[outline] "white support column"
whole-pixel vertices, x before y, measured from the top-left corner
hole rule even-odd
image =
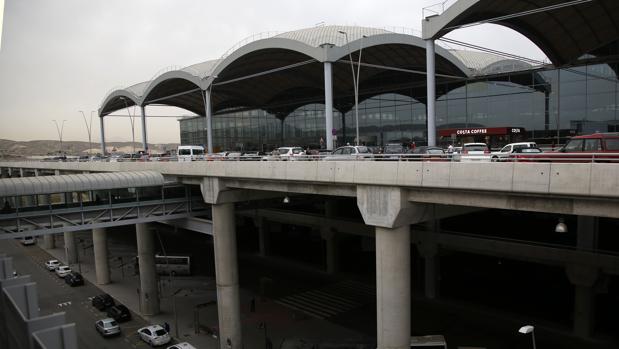
[[[205,116],[206,120],[205,120],[207,132],[207,150],[208,154],[213,154],[212,135],[212,109],[211,102],[210,89],[203,92],[204,103],[205,111]]]
[[[377,349],[408,349],[410,345],[411,323],[411,290],[410,267],[410,229],[408,224],[398,228],[390,228],[376,227],[376,255],[377,321]]]
[[[326,142],[326,146],[329,151],[334,149],[333,137],[332,133],[333,125],[333,95],[332,72],[332,66],[331,62],[324,62],[324,79],[325,101],[325,122]]]
[[[140,310],[142,315],[151,316],[158,314],[160,309],[157,280],[155,262],[155,252],[154,231],[146,224],[140,223],[136,225],[136,234],[138,258],[139,263],[140,285]]]
[[[436,146],[436,127],[435,100],[436,102],[435,93],[435,41],[431,39],[426,41],[426,66],[427,88],[427,136],[428,146]]]
[[[92,235],[94,258],[95,267],[96,279],[98,285],[104,285],[110,283],[110,273],[108,259],[107,233],[105,228],[96,228],[92,230]]]
[[[75,239],[75,232],[64,232],[64,242],[66,261],[67,265],[76,264],[77,262],[77,252],[78,254],[77,245]]]
[[[146,117],[145,106],[141,106],[141,119],[142,135],[143,147],[144,151],[148,154],[149,153],[148,148],[147,132],[146,125]]]
[[[100,135],[101,151],[103,156],[105,156],[106,152],[105,133],[104,124],[104,120],[103,116],[100,116]]]
[[[241,327],[237,253],[234,208],[234,203],[225,203],[212,205],[214,250],[216,274],[218,312],[220,335],[220,348],[225,349],[230,348],[226,343],[231,342],[231,348],[243,348]]]

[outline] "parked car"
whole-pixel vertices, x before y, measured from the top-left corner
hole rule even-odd
[[[464,143],[462,147],[461,153],[458,155],[454,155],[452,159],[456,161],[489,161],[491,158],[490,151],[488,147],[485,143]]]
[[[101,311],[103,311],[110,307],[114,306],[115,304],[113,299],[110,295],[106,294],[100,294],[102,295],[95,296],[92,300],[91,302],[92,306]]]
[[[76,272],[71,272],[64,277],[65,282],[72,287],[77,286],[84,285],[84,280],[81,274]]]
[[[159,325],[152,325],[146,327],[140,328],[137,332],[141,339],[148,344],[152,346],[164,345],[170,342],[171,338],[169,334]]]
[[[183,342],[181,343],[175,344],[166,348],[167,349],[197,349],[197,348],[187,342]]]
[[[59,265],[55,270],[56,275],[61,278],[63,278],[67,275],[72,272],[72,271],[70,267],[65,265]]]
[[[36,241],[36,240],[34,237],[30,236],[25,236],[27,237],[23,237],[20,241],[22,245],[27,246],[35,245]]]
[[[305,152],[303,148],[299,147],[281,147],[277,149],[277,150],[280,160],[296,160],[305,157]]]
[[[543,153],[542,149],[535,147],[531,147],[527,148],[520,148],[516,149],[512,152],[507,160],[512,161],[522,162],[533,161],[537,161],[531,157],[533,156],[540,156],[540,158],[543,158],[543,155],[537,155]]]
[[[200,146],[180,145],[177,150],[177,160],[180,162],[189,161],[204,160],[205,151],[204,147]]]
[[[419,146],[414,149],[409,150],[407,157],[407,160],[420,161],[445,161],[448,159],[445,155],[445,151],[440,147],[428,146]]]
[[[511,143],[506,145],[497,152],[491,152],[491,161],[499,161],[508,159],[512,153],[519,149],[524,148],[530,148],[537,147],[537,144],[534,142],[520,142],[516,143]]]
[[[131,320],[131,313],[127,307],[121,304],[117,304],[117,305],[112,306],[107,309],[107,316],[112,318],[119,322],[127,321]]]
[[[54,260],[49,260],[45,262],[45,267],[50,271],[54,271],[57,267],[61,265],[60,261],[53,259]]]
[[[333,151],[331,155],[324,158],[324,160],[331,161],[339,161],[360,160],[364,160],[371,159],[373,156],[372,152],[365,146],[344,146],[340,147]]]
[[[114,319],[110,318],[105,318],[95,322],[95,328],[101,335],[105,337],[109,336],[118,335],[121,333],[120,327]]]

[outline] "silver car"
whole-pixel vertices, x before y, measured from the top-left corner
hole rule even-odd
[[[336,161],[359,160],[370,160],[373,156],[373,154],[368,147],[364,146],[343,146],[333,151],[332,154],[325,157],[324,160],[329,161]]]
[[[99,320],[94,324],[96,329],[101,335],[105,337],[115,335],[117,335],[121,333],[120,327],[116,321],[117,320],[115,320],[111,318],[107,318]]]
[[[166,344],[170,342],[171,338],[167,332],[159,325],[153,325],[141,328],[137,332],[141,339],[148,344],[152,346],[157,346]]]

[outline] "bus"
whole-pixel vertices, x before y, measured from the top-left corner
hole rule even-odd
[[[191,260],[190,256],[170,255],[165,256],[156,254],[155,257],[156,273],[164,275],[191,275]]]

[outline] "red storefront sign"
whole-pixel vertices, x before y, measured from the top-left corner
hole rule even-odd
[[[457,137],[475,136],[482,135],[482,136],[489,135],[509,135],[524,134],[525,130],[524,128],[516,127],[499,127],[487,128],[482,127],[478,128],[463,128],[443,129],[439,130],[439,137],[451,137],[453,134]]]

